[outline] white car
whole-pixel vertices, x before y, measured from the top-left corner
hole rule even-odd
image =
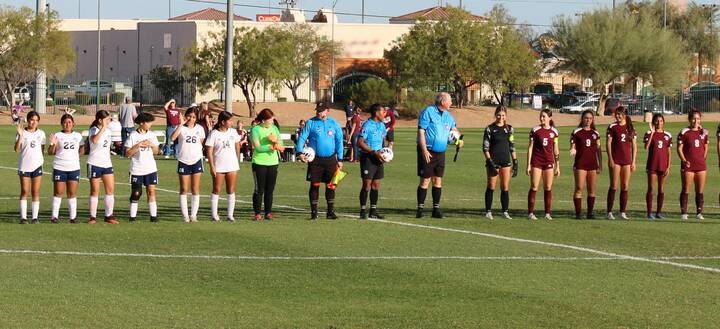
[[[577,113],[579,114],[586,110],[596,111],[598,104],[598,100],[592,99],[593,100],[579,101],[574,104],[566,106],[560,109],[560,113]]]
[[[18,87],[14,89],[14,96],[15,100],[20,100],[24,102],[28,102],[31,100],[31,96],[30,91],[28,87],[22,86],[24,87]]]

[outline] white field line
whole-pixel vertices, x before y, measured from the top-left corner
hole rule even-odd
[[[171,254],[130,253],[110,252],[90,252],[68,251],[24,250],[0,249],[0,254],[19,255],[28,254],[37,255],[60,256],[112,257],[149,258],[172,259],[230,260],[277,260],[300,261],[344,261],[405,260],[409,261],[420,260],[450,260],[473,261],[611,261],[616,260],[623,261],[632,259],[620,257],[565,257],[543,256],[261,256],[239,255],[193,255]],[[650,257],[646,259],[657,260],[671,259],[694,260],[719,260],[720,256],[698,256],[694,257],[671,256],[667,257]]]
[[[604,256],[644,262],[660,264],[683,268],[699,270],[717,273],[720,273],[720,269],[716,268],[682,263],[673,262],[669,260],[657,259],[620,254],[599,250],[571,245],[544,241],[510,237],[501,235],[480,232],[440,227],[437,226],[423,225],[396,221],[373,219],[369,221],[419,228],[458,233],[480,236],[502,240],[524,243],[534,244],[566,249]]]

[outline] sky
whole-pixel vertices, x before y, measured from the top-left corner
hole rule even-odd
[[[553,17],[560,15],[572,16],[578,13],[601,7],[611,7],[614,0],[463,0],[463,7],[475,14],[481,15],[497,4],[503,4],[519,23],[533,24],[536,31],[543,33],[552,22]],[[167,19],[169,14],[176,16],[210,7],[225,11],[225,0],[101,0],[101,19]],[[448,3],[455,6],[459,5],[460,0],[365,0],[365,15],[397,16],[438,5],[438,3]],[[62,18],[72,18],[95,19],[97,15],[97,0],[46,0],[52,9],[58,11]],[[281,9],[275,9],[283,6],[278,4],[281,0],[235,0],[235,14],[254,19],[256,14],[269,13],[279,14]],[[337,0],[336,10],[339,22],[361,22],[362,0]],[[298,0],[298,5],[301,9],[315,11],[322,7],[331,8],[333,0]],[[0,0],[0,5],[23,6],[35,8],[37,0]],[[365,17],[365,23],[387,23],[388,17]],[[696,3],[720,3],[720,0],[697,0]],[[358,15],[340,15],[341,12],[357,14]],[[260,6],[264,8],[255,8],[246,6]],[[311,13],[306,13],[308,17],[312,17]],[[624,0],[617,0],[618,4]]]

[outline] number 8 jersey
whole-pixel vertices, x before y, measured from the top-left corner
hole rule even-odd
[[[708,130],[704,129],[693,130],[689,128],[683,128],[678,136],[678,146],[682,148],[685,158],[690,164],[690,168],[681,167],[682,170],[694,172],[698,172],[707,170],[706,160],[705,157],[707,145],[709,141]]]
[[[630,165],[633,163],[632,154],[632,148],[633,142],[636,138],[636,135],[634,131],[630,132],[627,125],[620,125],[617,123],[613,123],[609,125],[607,132],[607,137],[611,142],[612,151],[611,153],[614,164],[622,166],[626,165]]]

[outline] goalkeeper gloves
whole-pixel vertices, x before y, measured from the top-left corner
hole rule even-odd
[[[488,173],[490,177],[494,177],[498,175],[497,167],[493,161],[492,159],[486,159],[486,166],[488,169]]]
[[[518,173],[518,161],[517,159],[513,159],[512,172],[512,177],[516,177]]]

